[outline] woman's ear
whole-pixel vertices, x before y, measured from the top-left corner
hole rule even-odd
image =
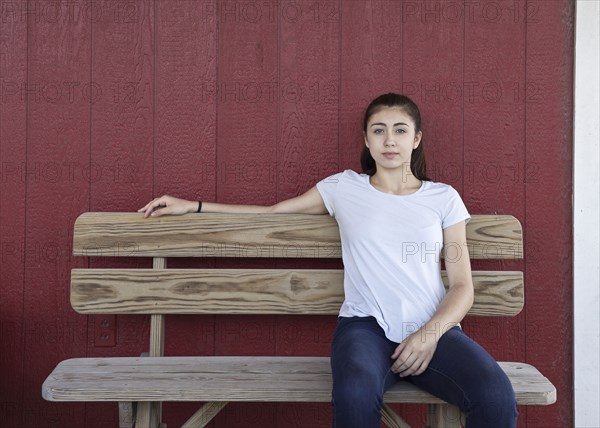
[[[421,141],[422,137],[422,131],[420,131],[415,134],[415,138],[413,146],[413,149],[416,149],[419,145]]]
[[[363,135],[365,144],[368,149],[369,147],[369,145],[366,134],[363,130]]]

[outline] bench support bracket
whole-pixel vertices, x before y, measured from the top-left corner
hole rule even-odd
[[[381,411],[382,417],[383,422],[390,428],[410,428],[410,425],[401,417],[387,404],[383,404]]]
[[[206,426],[229,402],[207,402],[182,425],[182,428],[202,428]]]

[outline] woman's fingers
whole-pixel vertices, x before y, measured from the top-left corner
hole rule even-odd
[[[406,344],[406,342],[403,342],[399,344],[399,345],[395,350],[391,357],[393,359],[397,359],[400,355]]]
[[[171,212],[170,211],[167,207],[166,201],[164,204],[162,202],[158,202],[155,206],[157,208],[153,211],[152,211],[150,215],[154,217],[158,217],[165,214],[169,214]]]
[[[394,373],[398,373],[401,377],[421,374],[426,370],[432,358],[436,348],[437,343],[428,336],[425,336],[425,340],[420,340],[423,336],[415,332],[404,340],[396,349],[392,355],[392,358],[397,360],[393,364],[391,369]]]
[[[392,366],[392,371],[395,373],[401,373],[412,367],[415,362],[419,359],[419,355],[417,353],[411,352],[412,353],[402,352],[396,361]]]
[[[430,360],[424,360],[421,364],[413,374],[415,376],[422,374],[427,368],[429,364]]]
[[[154,211],[156,207],[162,206],[166,206],[166,202],[162,201],[161,197],[152,201],[142,208],[137,211],[140,212],[144,212],[144,218],[146,218],[150,215],[156,216],[158,215],[153,213],[157,211]]]

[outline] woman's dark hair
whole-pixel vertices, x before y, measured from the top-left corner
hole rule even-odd
[[[421,119],[420,112],[417,106],[409,97],[394,93],[388,93],[379,96],[372,101],[367,108],[364,115],[364,124],[363,129],[366,136],[367,132],[367,126],[370,118],[384,107],[400,107],[410,116],[414,123],[415,127],[415,134],[421,130]],[[426,176],[426,164],[422,138],[419,146],[412,151],[410,167],[412,173],[417,179],[427,181],[433,181]],[[376,171],[376,164],[367,147],[363,146],[361,157],[362,172],[372,176]]]

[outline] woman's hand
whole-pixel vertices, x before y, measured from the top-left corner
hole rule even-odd
[[[397,373],[402,377],[422,374],[425,370],[430,362],[437,346],[437,335],[432,332],[426,331],[422,328],[417,331],[405,339],[395,350],[391,357],[392,359],[396,359],[391,368],[392,372]]]
[[[137,211],[140,212],[144,212],[144,218],[146,218],[150,215],[154,217],[158,217],[162,215],[181,215],[190,212],[194,212],[197,210],[198,202],[180,199],[167,195],[154,199],[142,208]]]

